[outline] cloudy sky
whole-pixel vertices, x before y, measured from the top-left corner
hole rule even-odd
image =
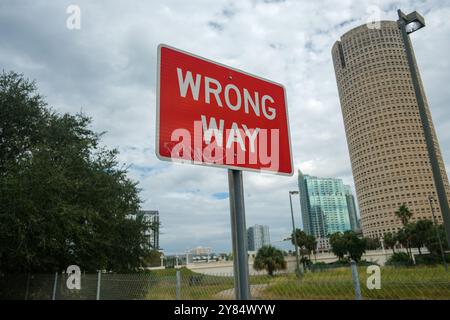
[[[40,1],[0,0],[0,69],[17,71],[37,81],[40,91],[55,110],[73,113],[82,111],[93,118],[93,130],[107,132],[102,143],[120,150],[120,161],[131,165],[129,176],[139,182],[144,209],[159,209],[162,225],[160,243],[167,253],[181,252],[196,246],[210,246],[217,252],[229,252],[231,247],[227,170],[161,162],[155,156],[156,57],[158,43],[164,43],[284,84],[287,92],[294,162],[295,168],[313,175],[339,177],[353,186],[353,180],[331,57],[331,46],[345,32],[370,20],[377,8],[382,20],[396,20],[397,7],[406,12],[417,10],[425,16],[427,27],[412,36],[416,54],[447,168],[450,169],[450,70],[448,53],[450,49],[450,4],[446,1],[353,1],[349,0],[287,1],[256,0],[242,1],[219,0],[127,1]],[[268,175],[244,172],[244,181],[247,225],[266,224],[270,226],[271,239],[274,245],[287,249],[291,248],[283,239],[289,235],[291,226],[288,191],[297,189],[297,175],[290,177]],[[81,29],[67,29],[67,7],[73,3],[81,10]],[[301,225],[299,203],[295,200],[296,223]]]

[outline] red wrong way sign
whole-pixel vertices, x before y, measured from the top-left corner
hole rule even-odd
[[[231,169],[258,171],[288,175],[293,175],[293,170],[287,108],[285,88],[279,84],[171,47],[162,44],[158,48],[158,72],[156,154],[160,160],[181,161],[195,164],[224,167]]]

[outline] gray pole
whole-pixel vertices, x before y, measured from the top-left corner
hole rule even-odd
[[[355,293],[355,300],[362,300],[362,296],[361,292],[360,283],[356,263],[352,258],[350,262],[351,263],[351,267],[352,277]]]
[[[180,300],[181,292],[181,276],[180,271],[178,268],[176,271],[176,300]]]
[[[100,296],[101,282],[101,271],[99,270],[98,272],[97,285],[96,300],[100,300]]]
[[[235,287],[236,300],[250,300],[249,279],[248,260],[245,215],[244,195],[243,186],[242,171],[229,169],[228,171],[229,191],[230,203],[231,229],[233,252],[233,256]]]
[[[420,117],[424,132],[425,139],[436,189],[447,237],[447,241],[450,247],[450,209],[442,175],[440,170],[429,120],[426,112],[424,100],[421,88],[420,89],[418,74],[410,40],[406,30],[406,24],[402,16],[401,10],[398,10],[399,19],[398,22],[402,35],[407,59],[411,75],[416,98],[418,105]]]
[[[58,277],[58,272],[55,272],[54,284],[53,287],[52,300],[56,300],[57,283]]]
[[[441,255],[442,260],[445,268],[446,272],[448,272],[448,268],[445,257],[445,252],[444,252],[440,236],[438,226],[438,224],[435,217],[433,204],[432,203],[433,197],[431,196],[429,196],[429,201],[431,209],[433,220],[433,222],[436,226],[436,233],[440,249]]]
[[[297,240],[295,232],[295,226],[293,210],[292,201],[291,192],[289,192],[290,205],[292,222],[293,236],[295,248],[296,256],[296,273],[298,276],[301,272],[300,269],[299,258],[298,253],[299,255]]]
[[[27,275],[26,289],[25,296],[25,300],[28,300],[29,291],[30,281],[31,277],[29,272]]]

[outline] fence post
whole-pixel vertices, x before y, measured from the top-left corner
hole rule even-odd
[[[181,282],[181,276],[180,271],[178,268],[176,271],[176,300],[180,300]]]
[[[360,284],[357,267],[356,263],[352,258],[350,262],[351,263],[351,267],[352,277],[355,293],[355,300],[362,300],[362,298]]]
[[[99,269],[98,274],[97,283],[97,287],[96,300],[100,300],[100,296],[101,282],[101,272]]]
[[[53,287],[52,300],[56,300],[57,283],[58,277],[58,272],[55,272],[54,284]]]
[[[29,272],[27,275],[26,289],[25,294],[25,299],[23,300],[28,300],[29,290],[30,283],[31,277]]]

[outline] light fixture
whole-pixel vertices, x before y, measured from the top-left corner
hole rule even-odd
[[[423,27],[418,21],[414,21],[410,23],[409,23],[405,26],[406,30],[407,33],[409,34],[414,32],[418,30]]]
[[[416,11],[413,12],[407,15],[401,13],[401,18],[404,19],[406,32],[409,34],[414,32],[424,27],[425,26],[425,22],[423,16],[422,16]]]

